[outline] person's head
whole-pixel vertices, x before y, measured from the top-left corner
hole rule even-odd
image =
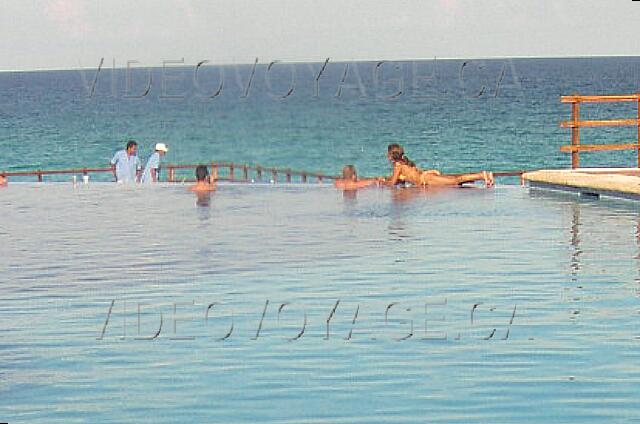
[[[357,180],[357,173],[354,165],[347,165],[343,167],[342,173],[342,177],[344,180],[355,181]]]
[[[137,147],[137,142],[133,141],[135,140],[131,140],[127,142],[126,146],[126,150],[127,154],[132,155],[133,155],[136,153]]]
[[[166,154],[168,150],[168,148],[165,143],[157,143],[155,146],[155,151],[161,155],[162,156]]]
[[[198,182],[204,182],[207,178],[209,175],[209,173],[206,165],[198,165],[195,171],[196,178]]]
[[[388,153],[387,158],[392,162],[399,162],[411,166],[415,166],[415,163],[414,163],[406,157],[404,150],[398,143],[388,144]]]
[[[398,144],[397,143],[393,143],[388,145],[388,159],[391,161],[399,161],[404,155],[404,151],[402,147]]]
[[[0,176],[0,186],[8,185],[7,184],[7,180],[5,176],[1,175]]]

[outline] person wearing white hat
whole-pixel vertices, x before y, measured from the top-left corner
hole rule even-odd
[[[151,156],[148,161],[145,168],[140,181],[142,183],[154,183],[158,181],[160,164],[160,158],[167,153],[168,149],[165,143],[157,143],[155,146],[155,152]]]

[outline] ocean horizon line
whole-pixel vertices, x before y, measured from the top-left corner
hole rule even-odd
[[[560,56],[483,56],[461,57],[439,57],[435,56],[431,58],[382,58],[348,59],[345,58],[333,59],[329,57],[321,60],[312,59],[306,60],[283,60],[273,59],[268,61],[260,62],[258,57],[252,61],[226,62],[225,61],[213,63],[206,59],[201,60],[192,64],[179,64],[178,59],[162,59],[159,65],[155,64],[151,66],[138,62],[132,69],[161,69],[163,60],[171,64],[170,68],[190,68],[196,66],[208,67],[225,66],[253,66],[258,58],[258,65],[266,65],[276,62],[282,64],[296,65],[297,64],[322,64],[327,60],[331,63],[355,63],[390,62],[426,62],[430,61],[493,60],[522,60],[526,59],[549,60],[580,59],[632,58],[640,58],[640,55],[614,54],[610,55],[582,55]],[[23,69],[0,69],[0,74],[7,73],[26,73],[80,71],[96,70],[99,66],[92,66],[90,67],[74,67],[68,68],[62,67]],[[103,66],[103,68],[113,70],[127,70],[128,66]]]

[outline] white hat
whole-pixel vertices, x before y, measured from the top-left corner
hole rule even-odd
[[[155,146],[155,150],[158,151],[162,151],[166,153],[168,150],[167,146],[163,143],[157,143]]]

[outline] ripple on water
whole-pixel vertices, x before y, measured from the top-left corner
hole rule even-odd
[[[0,340],[1,412],[11,422],[92,421],[119,422],[399,422],[576,422],[629,421],[636,415],[640,382],[637,280],[640,270],[636,209],[619,203],[593,202],[507,187],[488,192],[465,190],[415,196],[383,190],[367,190],[349,199],[329,187],[223,186],[213,195],[206,218],[183,187],[163,186],[147,190],[98,184],[76,190],[66,185],[16,185],[3,193],[0,232]]]

